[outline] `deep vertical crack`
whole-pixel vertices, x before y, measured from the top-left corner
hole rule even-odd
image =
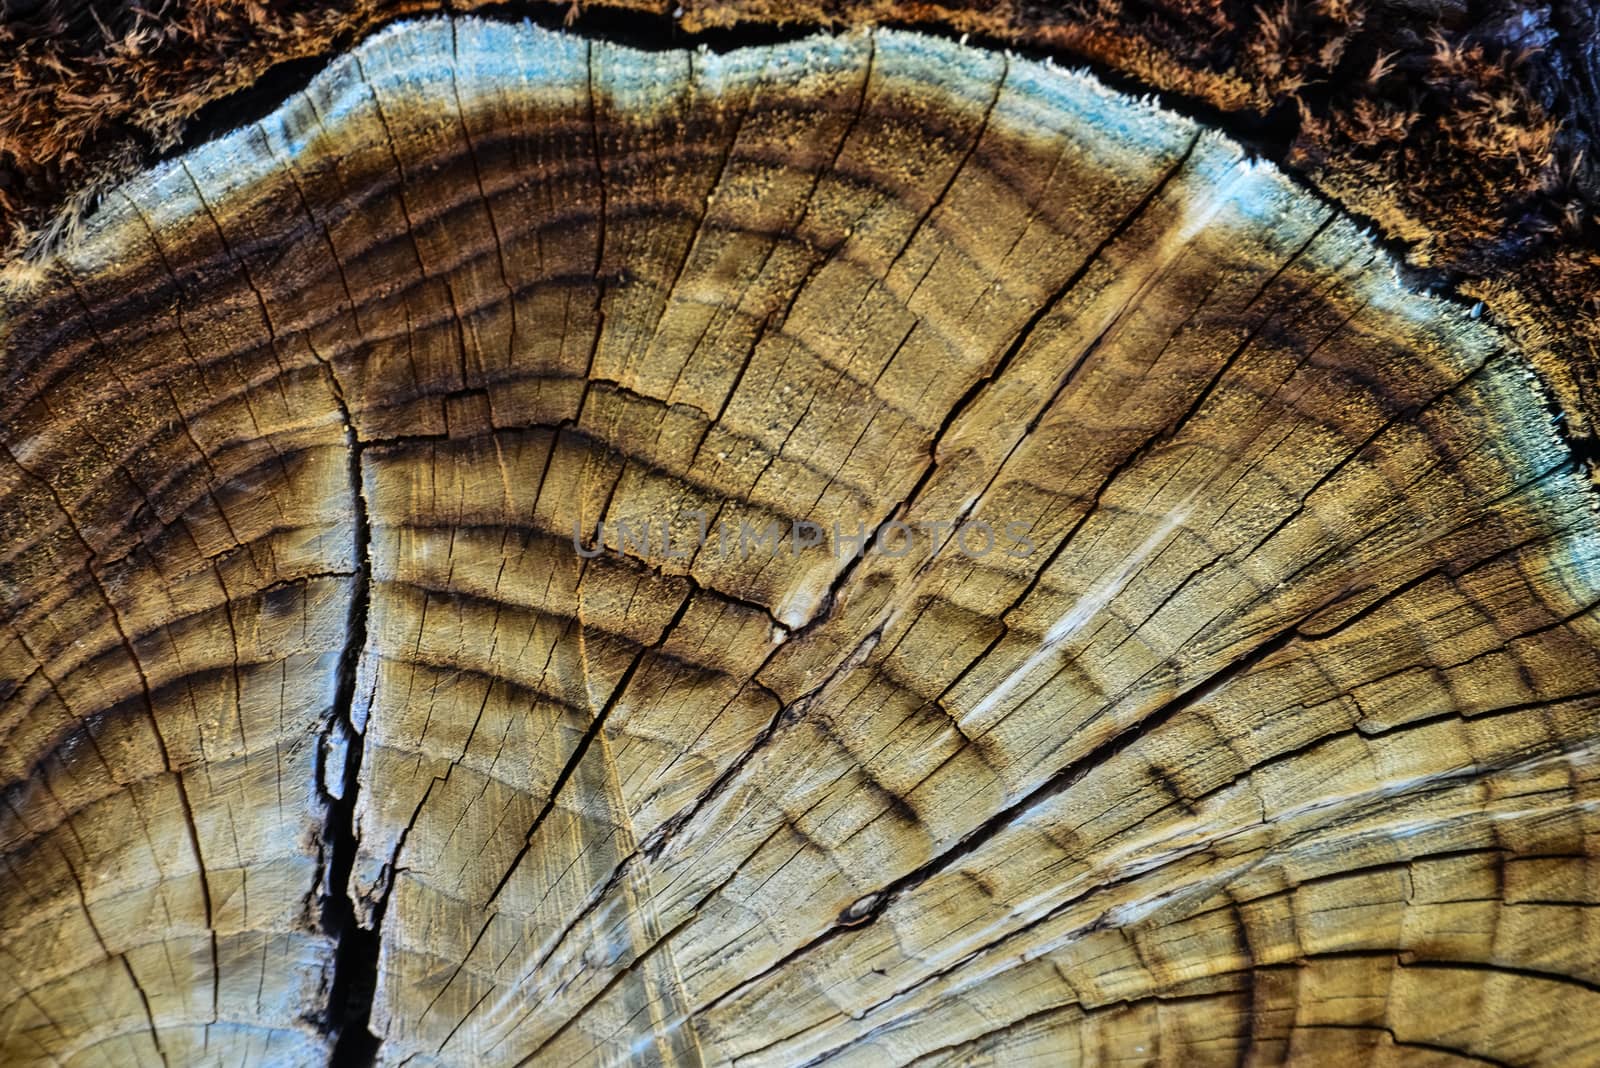
[[[316,785],[328,804],[321,851],[327,865],[320,910],[322,930],[335,941],[333,973],[319,1028],[332,1042],[331,1065],[371,1065],[382,1040],[371,1033],[369,1025],[378,969],[382,923],[393,881],[393,871],[370,909],[370,926],[361,924],[349,886],[359,839],[355,825],[355,806],[364,747],[365,716],[358,725],[354,712],[361,655],[365,645],[370,604],[371,534],[362,474],[364,444],[357,433],[348,402],[333,363],[311,344],[312,355],[324,368],[343,430],[353,522],[353,555],[357,557],[334,700],[316,757]],[[233,245],[187,164],[179,162],[229,258],[254,296],[275,358],[279,336],[266,295]],[[361,328],[340,257],[324,227],[324,236],[341,279],[353,322]],[[420,270],[426,275],[409,216],[405,215]],[[211,923],[211,897],[206,887],[207,923]],[[329,765],[335,753],[343,757],[337,770]],[[180,777],[178,784],[187,811],[188,805]],[[374,104],[382,122],[382,111],[374,92]],[[396,156],[396,171],[404,178]],[[336,774],[339,789],[331,789]],[[302,207],[309,208],[300,192]]]
[[[370,605],[371,565],[371,531],[362,478],[363,443],[357,437],[347,402],[330,364],[325,364],[344,428],[348,460],[357,568],[352,587],[345,645],[340,661],[334,703],[323,745],[321,783],[329,802],[324,841],[329,853],[321,909],[323,929],[336,942],[332,982],[320,1027],[333,1041],[331,1064],[364,1066],[374,1063],[381,1040],[370,1031],[369,1024],[377,978],[381,932],[393,876],[373,905],[369,925],[360,923],[349,885],[359,840],[355,812],[364,747],[364,722],[357,726],[354,711],[361,655],[365,646]],[[343,752],[343,767],[328,767],[331,755]],[[337,775],[338,792],[328,789]]]

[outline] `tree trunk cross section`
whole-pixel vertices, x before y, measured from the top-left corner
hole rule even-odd
[[[154,168],[109,197],[35,294],[10,298],[0,324],[0,1062],[67,1065],[318,1064],[358,1053],[413,1066],[510,1064],[1583,1063],[1600,1013],[1597,847],[1600,551],[1593,484],[1556,433],[1542,387],[1507,339],[1463,307],[1410,293],[1357,226],[1199,125],[1047,65],[900,32],[860,33],[760,48],[645,53],[532,27],[461,19],[400,24],[344,55],[271,116]],[[772,527],[788,544],[733,552],[716,535]]]

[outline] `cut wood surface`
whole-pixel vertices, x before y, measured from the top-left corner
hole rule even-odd
[[[1357,226],[1215,133],[1073,72],[904,32],[858,33],[759,48],[647,52],[520,25],[461,19],[400,24],[345,55],[268,117],[146,172],[108,198],[35,292],[9,297],[0,319],[0,1062],[22,1064],[867,1064],[1588,1064],[1599,1014],[1600,525],[1592,474],[1562,439],[1548,391],[1514,342],[1467,307],[1411,293]],[[729,551],[726,534],[771,526],[781,546]]]

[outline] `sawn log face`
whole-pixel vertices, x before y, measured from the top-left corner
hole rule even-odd
[[[1074,73],[902,33],[861,34],[730,52],[641,52],[522,26],[445,19],[395,27],[342,58],[269,118],[155,168],[110,198],[40,292],[12,299],[0,323],[0,785],[0,1059],[12,1064],[322,1063],[365,1008],[382,1063],[969,1063],[1584,1062],[1600,1001],[1595,843],[1600,553],[1591,476],[1564,447],[1527,362],[1466,308],[1408,293],[1357,227],[1221,137]],[[820,545],[731,553],[716,532],[816,524]],[[949,523],[1027,532],[979,553]],[[870,533],[893,519],[918,533],[913,552]]]

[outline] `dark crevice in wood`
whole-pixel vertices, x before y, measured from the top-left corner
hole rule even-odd
[[[331,365],[325,365],[343,424],[347,447],[355,547],[360,567],[352,584],[345,646],[340,660],[334,706],[318,758],[342,748],[345,755],[342,768],[324,768],[318,786],[324,790],[334,774],[341,776],[337,796],[328,791],[328,814],[323,836],[329,851],[322,903],[323,930],[336,941],[332,979],[320,1030],[334,1040],[332,1063],[343,1065],[372,1064],[381,1041],[368,1028],[376,984],[383,920],[394,876],[391,871],[384,892],[373,902],[370,925],[360,924],[349,886],[359,841],[355,826],[355,811],[364,746],[364,722],[358,722],[354,712],[361,656],[366,643],[371,591],[371,526],[363,484],[362,457],[365,446],[356,435],[349,408]],[[329,745],[335,735],[343,746]]]
[[[1546,376],[1536,365],[1528,363],[1528,372],[1536,380],[1542,408],[1547,414],[1555,432],[1570,454],[1571,462],[1575,470],[1586,470],[1589,476],[1589,484],[1598,506],[1600,506],[1600,434],[1576,431],[1571,425]]]

